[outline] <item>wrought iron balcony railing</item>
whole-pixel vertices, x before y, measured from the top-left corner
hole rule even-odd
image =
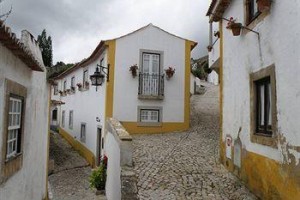
[[[139,98],[144,99],[163,99],[164,95],[164,75],[156,74],[143,73],[139,73],[139,88],[138,92]]]

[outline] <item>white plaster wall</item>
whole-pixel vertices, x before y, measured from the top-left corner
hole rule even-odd
[[[278,129],[278,134],[282,134],[286,139],[288,144],[294,146],[300,146],[300,136],[299,132],[300,128],[300,88],[299,90],[300,81],[299,77],[300,73],[300,48],[299,50],[300,41],[297,36],[300,31],[298,19],[300,19],[300,13],[296,11],[300,10],[300,3],[296,0],[288,1],[273,1],[270,14],[253,29],[260,33],[260,41],[255,33],[249,32],[238,37],[233,37],[231,31],[225,28],[227,22],[223,22],[224,44],[224,64],[223,68],[224,80],[224,119],[223,123],[224,137],[230,133],[235,139],[238,134],[239,127],[243,128],[240,135],[243,144],[248,150],[271,158],[282,162],[283,153],[277,149],[272,148],[250,142],[250,97],[249,74],[275,63]],[[223,17],[229,18],[237,18],[238,22],[244,23],[244,14],[243,1],[234,0]],[[299,163],[300,155],[294,152],[293,153]]]
[[[3,140],[2,142],[4,107],[5,78],[12,80],[26,87],[27,89],[27,94],[25,112],[23,154],[23,165],[21,169],[0,186],[0,200],[39,200],[44,198],[46,194],[46,178],[47,174],[46,169],[47,158],[48,124],[48,89],[46,81],[46,73],[42,72],[33,72],[21,61],[10,52],[7,48],[0,44],[0,124],[0,149],[2,149]],[[1,160],[5,158],[0,158]]]
[[[191,73],[190,76],[190,93],[193,94],[194,94],[195,88],[196,77]]]
[[[184,85],[185,63],[185,40],[172,36],[152,26],[148,26],[147,28],[116,40],[116,50],[114,97],[113,106],[114,104],[113,117],[120,121],[124,121],[137,122],[137,118],[138,106],[163,106],[162,122],[184,122]],[[164,95],[165,93],[164,100],[138,100],[138,76],[133,78],[128,68],[134,64],[140,64],[140,49],[160,51],[164,51],[163,70],[170,66],[174,66],[176,71],[173,77],[169,80],[165,80]]]
[[[218,85],[219,83],[219,77],[217,73],[215,72],[217,71],[212,70],[212,71],[209,75],[208,73],[207,81],[215,85]]]
[[[80,68],[67,75],[63,79],[58,80],[59,84],[59,90],[63,90],[63,84],[64,80],[67,80],[67,89],[70,89],[71,85],[71,78],[75,75],[75,84],[76,90],[75,94],[67,94],[67,96],[60,97],[61,101],[66,104],[61,105],[60,113],[59,114],[60,124],[62,127],[62,111],[66,110],[65,111],[65,126],[62,128],[72,135],[76,139],[80,142],[80,135],[81,123],[86,123],[86,143],[81,143],[93,152],[96,157],[97,153],[97,127],[102,127],[102,130],[104,130],[105,115],[105,104],[106,82],[103,83],[102,86],[98,86],[98,91],[96,91],[96,87],[91,85],[90,79],[89,81],[90,83],[89,90],[83,91],[79,91],[76,85],[78,83],[83,83],[83,70],[88,69],[89,76],[94,74],[97,64],[99,64],[101,59],[104,58],[104,65],[106,66],[107,62],[106,55],[106,50],[98,59],[84,68]],[[69,129],[69,111],[73,109],[73,129]],[[100,120],[100,122],[96,121],[97,116]],[[102,132],[102,136],[104,135]]]
[[[215,63],[220,57],[220,40],[219,38],[213,46],[213,50],[212,48],[211,52],[208,53],[209,57],[209,67],[210,67],[215,64]]]
[[[114,200],[121,199],[121,179],[120,154],[120,146],[118,142],[115,138],[112,133],[108,132],[105,139],[105,151],[106,155],[108,158],[107,175],[106,190],[106,196],[108,200]]]

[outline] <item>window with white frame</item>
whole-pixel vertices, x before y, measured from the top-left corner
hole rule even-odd
[[[158,109],[140,109],[140,122],[151,122],[149,123],[156,122],[154,123],[160,122],[160,110]]]
[[[73,111],[72,109],[69,113],[69,128],[72,129],[73,129]]]
[[[62,127],[65,127],[65,111],[62,111]]]
[[[84,88],[88,88],[88,82],[89,84],[88,79],[88,70],[84,70],[83,75],[83,86]]]
[[[14,97],[10,97],[9,102],[9,111],[8,116],[9,114],[8,121],[9,121],[8,126],[7,146],[6,153],[6,158],[8,159],[15,156],[20,153],[21,153],[21,134],[22,114],[22,99],[20,98]]]
[[[55,85],[53,86],[54,90],[54,95],[58,95],[58,85]]]
[[[81,123],[80,138],[81,142],[84,142],[85,144],[86,140],[86,123]]]
[[[74,75],[71,79],[71,90],[75,90],[75,78]]]
[[[67,87],[67,81],[65,80],[63,84],[63,91],[66,91]]]

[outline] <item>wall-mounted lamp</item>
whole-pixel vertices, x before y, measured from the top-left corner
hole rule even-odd
[[[97,92],[97,87],[103,85],[101,84],[105,81],[104,80],[106,74],[107,83],[109,80],[109,65],[106,67],[100,66],[102,65],[97,64],[96,69],[96,70],[93,75],[90,76],[90,80],[91,80],[93,86],[96,86],[96,90]],[[107,72],[104,71],[105,68]]]

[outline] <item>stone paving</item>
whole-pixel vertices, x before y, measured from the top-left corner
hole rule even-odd
[[[191,111],[191,127],[189,131],[163,134],[136,135],[133,140],[134,148],[134,169],[138,178],[138,195],[141,200],[146,199],[160,200],[177,199],[210,199],[214,200],[223,199],[248,199],[256,199],[240,181],[226,170],[223,166],[218,163],[219,114],[218,92],[219,88],[206,83],[207,91],[204,95],[195,95],[191,97],[192,106]]]
[[[50,144],[50,159],[54,159],[55,163],[54,168],[54,173],[49,176],[50,190],[50,195],[51,199],[56,200],[104,200],[106,199],[103,195],[96,196],[95,191],[89,187],[89,177],[91,173],[91,167],[89,167],[86,161],[57,133],[51,133]]]

